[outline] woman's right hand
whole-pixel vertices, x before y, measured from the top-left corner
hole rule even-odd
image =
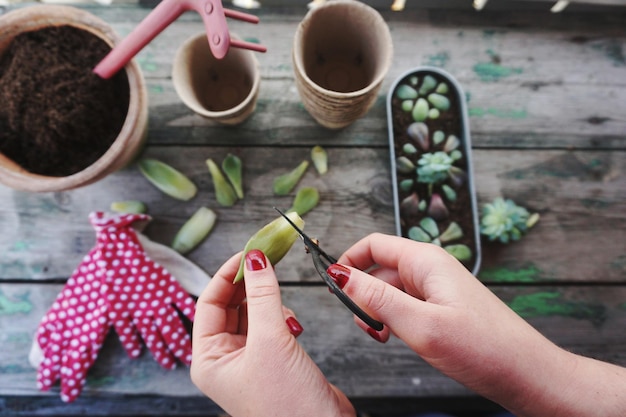
[[[378,341],[386,342],[390,332],[402,340],[431,365],[478,393],[499,403],[520,416],[597,415],[598,408],[580,410],[569,408],[570,404],[579,404],[581,387],[576,381],[576,377],[585,377],[584,391],[598,392],[598,388],[608,386],[607,379],[623,387],[626,381],[618,378],[624,376],[624,369],[575,355],[560,349],[523,320],[478,280],[458,261],[439,247],[398,237],[379,234],[373,234],[359,241],[345,252],[336,264],[329,266],[328,272],[350,297],[368,313],[385,324],[385,329],[377,332],[355,317],[356,323]],[[598,407],[595,400],[590,406]],[[587,370],[581,375],[576,372]]]

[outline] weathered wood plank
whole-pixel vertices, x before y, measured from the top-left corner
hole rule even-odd
[[[430,367],[401,342],[394,338],[384,345],[376,343],[354,325],[349,312],[323,287],[283,287],[284,303],[294,309],[305,330],[299,341],[331,381],[337,385],[351,397],[366,398],[412,397],[416,398],[439,397],[472,397],[472,393]],[[556,343],[575,352],[626,366],[626,336],[622,330],[626,324],[626,286],[518,287],[506,286],[493,288],[497,295],[510,305],[540,331]],[[0,340],[3,348],[0,352],[0,396],[28,396],[39,395],[35,383],[35,370],[28,365],[27,353],[39,321],[62,287],[58,284],[1,284],[0,289],[1,308],[0,313]],[[203,397],[189,380],[188,371],[184,366],[172,371],[161,370],[146,351],[139,359],[131,360],[126,356],[115,335],[111,332],[90,374],[82,399],[97,398],[101,396],[137,396],[154,394],[172,397]],[[42,396],[56,396],[59,390],[55,390]],[[57,412],[64,410],[58,399]]]
[[[149,147],[144,154],[172,164],[190,176],[199,187],[198,197],[189,202],[181,202],[163,195],[146,181],[135,167],[130,167],[88,187],[68,192],[36,194],[17,192],[0,186],[0,280],[66,278],[94,244],[95,235],[86,218],[91,210],[107,210],[112,200],[137,199],[146,202],[154,219],[145,232],[155,241],[168,244],[184,221],[202,204],[212,208],[218,213],[218,223],[209,238],[188,257],[212,274],[232,254],[242,249],[251,234],[277,215],[271,206],[289,208],[293,196],[272,196],[271,181],[308,157],[310,148],[279,148],[247,147],[241,148]],[[481,277],[486,281],[624,281],[626,277],[626,198],[623,168],[626,164],[626,153],[613,151],[519,151],[478,149],[473,154],[479,206],[499,195],[509,198],[541,214],[541,222],[521,241],[507,246],[485,245]],[[388,153],[387,149],[328,148],[331,167],[327,175],[319,177],[311,167],[299,185],[315,185],[321,192],[321,204],[305,217],[307,231],[320,238],[329,252],[339,254],[357,240],[372,232],[395,233],[391,192]],[[210,157],[219,162],[229,151],[238,154],[244,162],[245,198],[232,208],[217,207],[210,177],[204,161]],[[306,255],[297,244],[278,266],[283,281],[315,281],[319,279]]]

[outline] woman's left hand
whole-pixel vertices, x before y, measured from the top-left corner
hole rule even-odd
[[[355,416],[355,410],[345,395],[328,381],[316,365],[295,339],[302,329],[291,311],[282,305],[279,286],[271,264],[261,251],[253,250],[245,255],[245,270],[243,283],[232,284],[238,268],[242,254],[235,255],[220,268],[198,299],[193,330],[191,377],[196,386],[232,416],[252,417],[257,416]]]

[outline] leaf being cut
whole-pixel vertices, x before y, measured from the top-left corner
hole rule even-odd
[[[253,249],[258,249],[263,252],[274,266],[283,258],[293,245],[299,236],[296,230],[281,216],[266,225],[258,231],[250,238],[245,246],[239,269],[234,279],[233,284],[243,279],[244,273],[245,254]],[[291,221],[302,230],[304,227],[304,222],[300,216],[295,211],[285,214]]]

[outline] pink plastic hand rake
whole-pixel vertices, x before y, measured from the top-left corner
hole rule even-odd
[[[259,23],[258,17],[249,14],[223,8],[220,0],[164,0],[155,7],[151,13],[94,68],[94,72],[102,78],[107,79],[111,77],[123,67],[147,44],[185,11],[194,10],[199,13],[203,20],[210,48],[214,56],[218,59],[222,59],[226,54],[231,46],[265,53],[266,48],[259,44],[231,39],[226,21],[226,17],[232,18],[251,23]]]

